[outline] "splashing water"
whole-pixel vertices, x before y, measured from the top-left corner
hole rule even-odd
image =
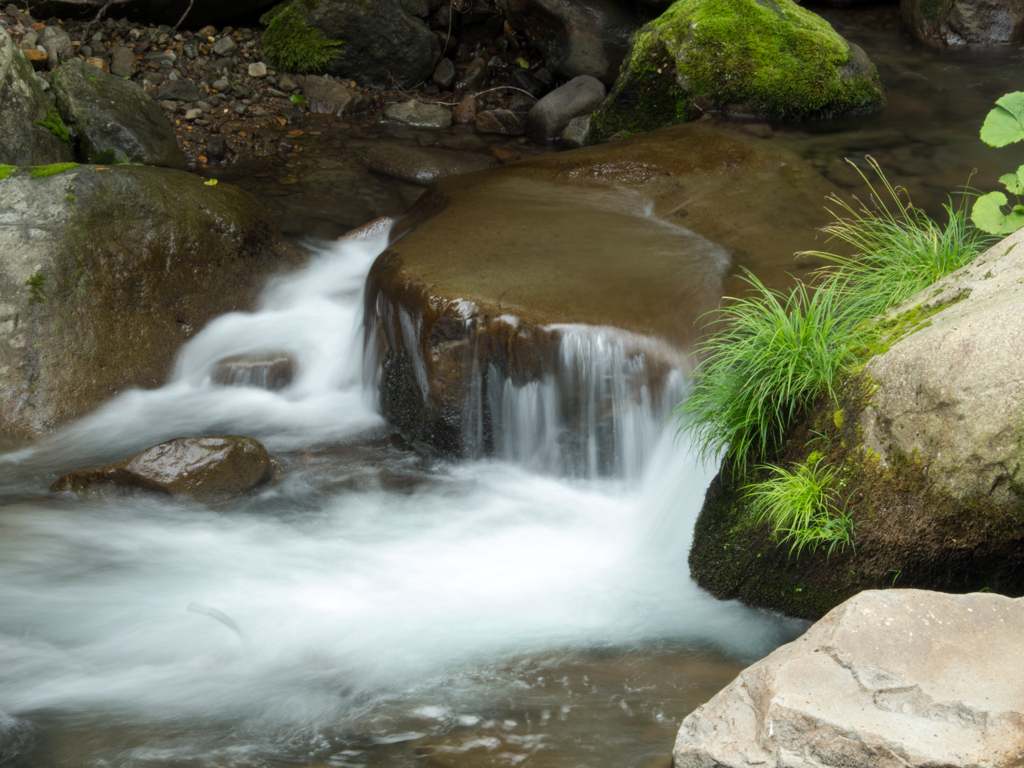
[[[160,390],[128,392],[39,445],[0,457],[0,696],[0,750],[28,754],[26,765],[271,765],[278,758],[299,764],[364,765],[389,758],[396,745],[449,738],[467,728],[486,750],[518,750],[512,764],[548,745],[596,737],[543,735],[598,698],[602,654],[706,653],[749,661],[789,638],[801,625],[710,599],[689,580],[685,561],[693,520],[713,471],[688,459],[685,445],[661,431],[665,405],[645,387],[643,367],[608,330],[570,329],[562,348],[563,375],[520,387],[491,378],[497,456],[453,465],[430,461],[392,445],[361,379],[361,296],[366,271],[387,240],[385,234],[321,248],[305,271],[273,282],[257,312],[229,314],[210,324],[184,348],[171,381]],[[77,499],[38,495],[60,472],[120,458],[179,434],[245,433],[261,439],[286,465],[286,481],[236,505],[211,509],[163,498]],[[230,356],[284,353],[295,361],[295,377],[280,391],[216,385],[210,376],[219,362]],[[570,451],[555,451],[567,428],[559,403],[569,387],[585,393],[580,434]],[[648,721],[672,724],[683,714],[625,697],[615,682],[615,711],[639,707]],[[602,422],[618,436],[606,450],[596,438]],[[608,399],[631,403],[609,416],[595,410]],[[665,390],[668,405],[684,384],[680,373]],[[511,708],[526,719],[493,714]]]

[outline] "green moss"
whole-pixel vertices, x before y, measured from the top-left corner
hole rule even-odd
[[[60,174],[80,166],[78,163],[59,163],[45,166],[33,166],[30,170],[30,179],[41,179]]]
[[[936,22],[940,21],[941,11],[945,0],[919,0],[918,6],[922,16],[926,20],[932,22]]]
[[[277,6],[260,19],[268,25],[262,36],[264,54],[278,69],[295,72],[320,72],[336,57],[342,45],[341,41],[327,39],[314,27],[307,22],[296,8],[294,1]],[[309,7],[309,0],[298,0],[298,4]]]
[[[108,165],[126,164],[129,160],[128,156],[121,150],[116,148],[111,147],[89,156],[89,164]]]
[[[856,350],[855,353],[862,363],[876,356],[884,354],[895,344],[910,335],[931,325],[930,318],[944,309],[966,298],[966,294],[960,294],[949,301],[936,305],[922,304],[896,316],[880,320],[869,325],[865,346]]]
[[[15,166],[0,164],[0,181],[4,180],[13,173],[19,169]]]
[[[72,144],[68,129],[55,108],[51,106],[47,111],[43,119],[34,123],[48,130],[55,136],[69,146],[73,145]]]
[[[29,302],[41,304],[45,303],[47,296],[44,288],[46,280],[42,271],[37,271],[24,283],[29,290],[30,296]]]
[[[620,132],[644,130],[697,117],[705,110],[740,105],[768,118],[785,119],[822,116],[880,107],[885,102],[873,81],[844,71],[853,56],[848,45],[823,19],[788,0],[678,0],[663,15],[636,34],[630,54],[609,97],[592,121],[591,142],[601,141]]]

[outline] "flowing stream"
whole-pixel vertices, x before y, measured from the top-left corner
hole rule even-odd
[[[804,625],[712,599],[690,582],[686,563],[689,535],[713,469],[697,464],[663,424],[667,411],[641,399],[617,429],[622,448],[648,457],[642,466],[623,465],[610,473],[564,473],[552,443],[559,419],[540,385],[491,398],[504,412],[497,457],[454,463],[428,459],[391,436],[363,382],[362,297],[366,271],[387,240],[382,231],[372,238],[321,246],[306,270],[269,285],[259,311],[227,315],[210,324],[182,351],[173,380],[160,390],[128,392],[39,445],[0,458],[0,765],[47,766],[509,765],[582,766],[665,765],[679,720],[752,661],[799,633]],[[89,498],[45,494],[44,489],[63,471],[119,459],[172,436],[241,433],[261,439],[285,467],[286,480],[251,497],[213,508],[153,496]],[[579,329],[563,349],[563,362],[586,390],[618,398],[637,368],[607,331]],[[287,353],[297,361],[297,376],[280,391],[213,384],[212,370],[225,357]]]

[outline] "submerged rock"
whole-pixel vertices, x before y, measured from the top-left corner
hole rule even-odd
[[[177,438],[152,447],[129,459],[100,467],[75,471],[64,475],[51,486],[52,492],[71,491],[80,493],[93,490],[114,488],[147,490],[209,502],[224,500],[247,492],[280,476],[280,468],[259,441],[248,437],[229,435],[225,436],[194,438]]]
[[[900,9],[904,27],[912,35],[926,44],[936,47],[982,46],[1020,44],[1024,39],[1024,4],[1018,0],[1006,2],[993,2],[989,0],[901,0]]]
[[[276,391],[287,387],[294,379],[296,367],[295,359],[286,354],[251,356],[242,356],[224,359],[218,363],[211,374],[211,381],[227,386],[247,386]]]
[[[208,186],[196,175],[160,168],[124,165],[105,168],[93,166],[59,166],[18,170],[0,182],[0,432],[22,437],[37,437],[67,420],[81,416],[127,387],[158,387],[165,381],[178,349],[210,320],[226,312],[251,308],[268,275],[303,262],[302,254],[282,240],[272,220],[250,195],[228,184]]]
[[[656,410],[678,395],[670,371],[685,367],[684,350],[698,330],[697,318],[717,304],[731,260],[747,265],[754,254],[787,270],[794,251],[813,242],[814,230],[824,222],[822,180],[793,158],[701,126],[680,126],[656,134],[567,154],[552,155],[438,182],[393,229],[394,243],[375,262],[367,282],[367,342],[380,364],[379,383],[383,413],[409,438],[455,455],[496,449],[516,431],[502,420],[500,404],[537,397],[548,373],[559,370],[566,376],[593,376],[595,392],[612,380],[612,371],[588,367],[599,358],[614,367],[634,402]],[[558,384],[559,411],[567,421],[592,421],[597,431],[613,429],[612,395],[601,395],[586,416],[579,388],[567,379]],[[753,204],[740,219],[723,220],[722,207],[735,205],[735,190],[741,188]],[[553,402],[535,408],[552,416]]]
[[[381,142],[368,143],[356,147],[358,161],[371,170],[407,182],[427,186],[447,177],[476,171],[497,165],[498,161],[492,156],[428,147],[415,147],[399,142]]]
[[[114,164],[119,163],[138,163],[181,169],[186,167],[185,157],[180,149],[173,128],[157,104],[135,83],[105,73],[79,59],[72,59],[54,71],[54,85],[59,111],[64,121],[77,129],[78,138],[77,157],[82,162]],[[197,90],[202,97],[203,91],[193,84],[186,84]],[[185,84],[184,81],[174,81],[167,85]]]
[[[74,157],[68,131],[56,110],[52,107],[34,73],[34,68],[5,29],[0,35],[0,144],[0,165],[43,165],[71,161]]]
[[[912,590],[866,591],[837,607],[801,637],[743,671],[737,679],[682,722],[672,755],[675,768],[727,767],[876,768],[998,768],[1018,764],[1024,756],[1024,671],[1021,667],[1024,626],[1024,601],[988,594],[952,595]]]
[[[885,103],[884,92],[874,67],[862,50],[839,36],[824,19],[789,0],[679,0],[663,15],[636,33],[627,59],[605,103],[592,115],[590,143],[597,143],[619,134],[633,134],[670,124],[693,120],[711,111],[781,119],[822,117],[879,110]]]

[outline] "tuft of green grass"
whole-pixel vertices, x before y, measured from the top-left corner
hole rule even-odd
[[[871,190],[871,206],[862,203],[857,208],[832,195],[830,201],[835,207],[829,210],[837,220],[823,229],[831,241],[846,245],[855,255],[844,256],[818,251],[805,252],[797,255],[821,258],[831,263],[821,271],[824,278],[839,277],[844,283],[842,300],[852,313],[867,320],[899,304],[924,288],[969,263],[997,240],[970,224],[966,204],[945,206],[949,222],[943,227],[913,205],[905,190],[893,188],[874,159],[867,156],[868,165],[881,178],[881,189],[876,188],[859,168],[855,167]]]
[[[780,544],[790,543],[790,553],[799,556],[805,547],[815,552],[819,546],[827,546],[827,556],[831,556],[837,548],[841,553],[848,546],[854,547],[855,524],[844,509],[839,508],[833,501],[840,482],[837,478],[838,470],[826,464],[822,454],[814,451],[804,464],[796,464],[792,470],[777,466],[761,467],[769,475],[767,479],[745,486],[744,491],[751,501],[754,514],[758,522],[768,522],[772,527],[774,534],[781,539]]]
[[[710,336],[697,347],[702,359],[688,397],[677,406],[673,413],[680,421],[680,430],[690,430],[701,459],[713,460],[724,454],[739,477],[746,474],[750,462],[762,463],[768,460],[791,424],[824,390],[834,397],[834,386],[843,368],[856,360],[852,350],[862,342],[840,300],[844,284],[834,278],[813,291],[801,283],[788,294],[770,290],[748,271],[743,279],[754,289],[751,296],[734,299],[711,314],[723,323],[725,329]]]

